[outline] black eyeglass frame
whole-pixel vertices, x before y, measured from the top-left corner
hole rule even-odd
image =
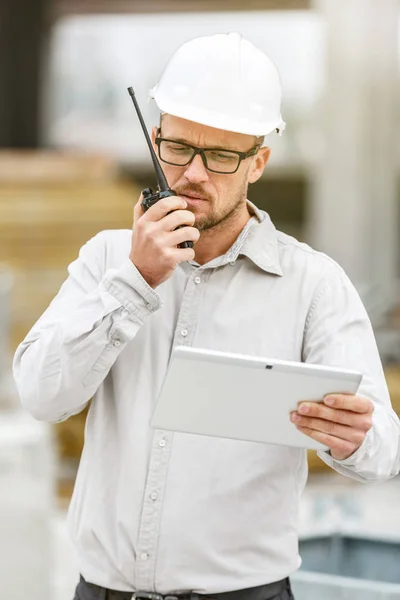
[[[244,152],[221,148],[200,148],[186,143],[171,139],[163,138],[158,136],[154,139],[158,149],[159,158],[160,158],[162,162],[175,166],[179,166],[181,167],[186,166],[192,162],[196,155],[200,154],[205,168],[211,172],[222,174],[233,174],[237,172],[242,161],[252,156],[256,155],[261,146],[261,144],[256,145],[248,151]],[[182,164],[171,163],[162,158],[160,150],[160,145],[162,141],[175,143],[192,149],[194,152],[191,158],[186,163]],[[231,153],[237,155],[239,159],[236,169],[233,171],[219,171],[209,168],[205,152],[207,151],[221,151]]]

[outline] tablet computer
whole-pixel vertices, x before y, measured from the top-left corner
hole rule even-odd
[[[151,421],[153,428],[193,434],[322,450],[327,450],[326,446],[301,433],[290,420],[290,412],[296,409],[300,401],[322,402],[324,396],[331,393],[356,393],[362,378],[360,373],[324,366],[214,351],[190,347],[178,346],[173,349],[169,367]]]

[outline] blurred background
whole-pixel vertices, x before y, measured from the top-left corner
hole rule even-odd
[[[156,82],[172,52],[191,37],[217,32],[238,31],[269,54],[280,70],[284,91],[283,116],[288,125],[283,137],[270,136],[272,156],[263,178],[250,188],[249,198],[270,214],[277,227],[334,257],[347,271],[360,292],[373,323],[395,409],[400,413],[400,216],[399,84],[400,80],[400,5],[398,0],[246,0],[0,0],[0,528],[0,595],[13,600],[71,600],[78,575],[73,552],[66,531],[65,516],[83,443],[85,412],[56,426],[36,422],[21,410],[11,376],[11,359],[16,348],[59,289],[81,245],[102,229],[132,228],[132,210],[142,188],[154,184],[152,166],[140,127],[126,88],[132,84],[149,128],[159,120],[156,105],[147,103],[147,92]],[[331,599],[400,599],[400,478],[382,484],[363,486],[330,471],[314,453],[309,453],[310,476],[301,506],[301,551],[304,566],[292,580],[297,600]]]

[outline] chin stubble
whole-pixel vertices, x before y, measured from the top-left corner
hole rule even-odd
[[[238,213],[239,213],[242,207],[243,199],[241,199],[236,202],[234,206],[229,209],[225,214],[219,215],[213,214],[200,220],[200,221],[195,223],[195,227],[201,232],[208,230],[226,223],[234,217]]]

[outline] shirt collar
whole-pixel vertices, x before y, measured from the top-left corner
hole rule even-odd
[[[247,199],[247,204],[249,211],[253,216],[250,220],[252,222],[244,239],[240,249],[237,251],[235,259],[240,255],[244,255],[260,268],[266,272],[275,274],[281,276],[283,275],[279,259],[277,234],[276,229],[267,213],[261,210]]]

